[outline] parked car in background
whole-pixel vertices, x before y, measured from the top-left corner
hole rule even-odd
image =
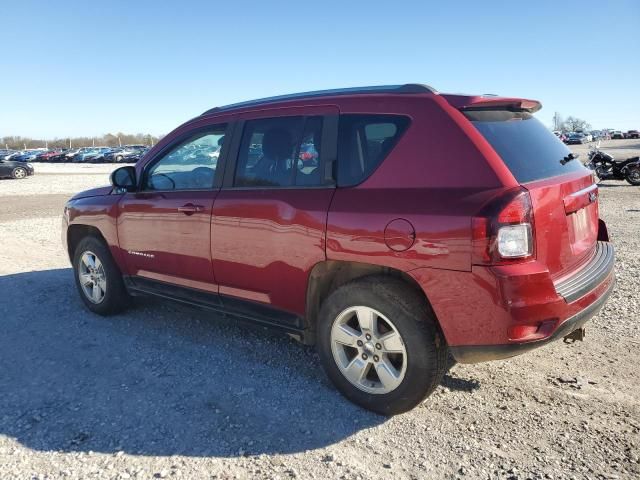
[[[10,159],[14,161],[23,162],[29,162],[34,160],[38,155],[42,153],[47,150],[36,149],[38,150],[24,150],[20,152],[16,155],[11,156]]]
[[[33,166],[29,163],[10,160],[0,159],[0,178],[7,178],[22,179],[34,174],[34,170]]]
[[[553,131],[554,135],[564,143],[567,137],[566,134],[561,131]]]
[[[65,162],[67,159],[66,155],[68,154],[69,150],[70,149],[64,148],[63,149],[59,149],[56,154],[50,155],[47,160],[50,163],[58,163]]]
[[[3,149],[1,150],[0,151],[0,160],[4,159],[8,159],[12,156],[18,153],[17,151],[9,149]]]
[[[64,150],[60,149],[52,149],[54,150],[49,150],[41,153],[35,157],[36,158],[32,161],[47,162],[51,162],[53,158],[56,158],[64,154]]]
[[[113,148],[105,147],[101,149],[100,150],[100,151],[92,157],[87,160],[88,161],[92,163],[106,163],[109,161],[105,158],[109,155],[116,149]]]
[[[54,151],[51,149],[45,149],[47,150],[43,150],[37,153],[33,159],[30,161],[34,162],[38,162],[42,161],[43,158],[47,158],[44,156]]]
[[[625,137],[631,139],[636,139],[640,138],[640,132],[637,130],[631,130],[627,131]]]
[[[611,135],[611,139],[624,139],[624,135],[622,131],[618,130],[614,130]]]
[[[74,157],[73,162],[78,163],[90,163],[94,158],[107,152],[110,150],[108,147],[95,147],[90,149],[83,152],[79,153]]]
[[[64,207],[62,233],[78,294],[89,311],[106,316],[126,309],[131,295],[156,295],[277,328],[308,344],[315,344],[328,377],[347,398],[366,408],[388,416],[414,408],[439,385],[452,359],[465,364],[510,357],[563,338],[581,338],[583,325],[601,309],[615,286],[614,249],[598,211],[598,188],[591,173],[533,114],[542,107],[537,100],[439,93],[424,85],[411,84],[295,94],[210,109],[167,135],[137,165],[120,167],[111,174],[111,185],[76,194]],[[210,156],[232,131],[235,138],[220,152],[220,162]],[[304,152],[308,166],[297,157],[303,146]]]
[[[567,139],[565,143],[570,144],[582,144],[586,143],[586,138],[584,134],[577,132],[571,132],[567,134]]]
[[[13,151],[4,157],[4,159],[9,160],[14,158],[22,153],[21,151]]]
[[[63,161],[71,162],[75,156],[81,152],[81,148],[77,148],[75,149],[70,149],[65,155],[65,160]]]
[[[298,166],[303,173],[313,170],[318,167],[319,163],[318,164],[319,155],[318,151],[313,143],[309,143],[301,145],[298,160]]]
[[[584,136],[584,141],[585,143],[589,143],[593,141],[593,137],[591,133],[582,131],[576,132],[579,133]]]
[[[105,154],[105,161],[110,162],[118,163],[131,162],[131,163],[135,162],[134,158],[139,155],[141,149],[130,147],[122,147],[118,148],[114,148],[109,152]]]
[[[74,161],[77,156],[81,154],[83,154],[95,148],[96,147],[79,147],[81,148],[72,149],[65,154],[66,160],[67,161]]]

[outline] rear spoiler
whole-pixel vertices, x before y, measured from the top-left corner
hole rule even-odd
[[[473,110],[504,110],[518,112],[525,112],[532,113],[536,112],[542,108],[541,103],[535,100],[516,98],[493,96],[484,96],[448,95],[442,94],[451,105],[460,110],[466,111]]]

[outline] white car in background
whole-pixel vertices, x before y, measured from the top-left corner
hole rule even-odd
[[[611,135],[611,139],[624,139],[624,135],[622,131],[618,130],[614,130]]]

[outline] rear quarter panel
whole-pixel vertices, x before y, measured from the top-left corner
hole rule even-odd
[[[421,267],[469,271],[471,267],[471,218],[489,197],[507,186],[515,185],[515,180],[500,162],[494,167],[495,154],[464,117],[444,100],[436,96],[414,97],[395,96],[378,102],[364,102],[353,99],[340,102],[341,113],[395,113],[411,117],[411,123],[398,144],[372,175],[358,186],[337,189],[329,212],[327,234],[327,257],[331,260],[344,260],[378,264],[406,271]],[[402,252],[392,251],[385,242],[385,228],[393,219],[406,219],[415,228],[415,241],[409,249]]]

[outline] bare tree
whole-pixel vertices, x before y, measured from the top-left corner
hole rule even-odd
[[[585,131],[591,129],[591,124],[584,120],[573,116],[568,116],[562,124],[561,130],[565,132]]]

